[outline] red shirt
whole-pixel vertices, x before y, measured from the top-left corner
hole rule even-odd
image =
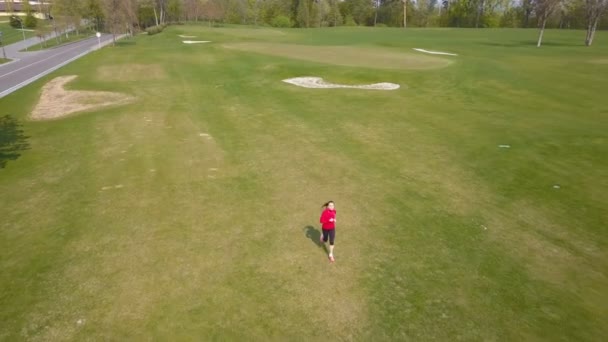
[[[335,210],[325,209],[322,213],[320,219],[320,223],[322,224],[322,228],[325,229],[335,229],[335,224],[336,212]],[[332,219],[331,221],[329,220]]]

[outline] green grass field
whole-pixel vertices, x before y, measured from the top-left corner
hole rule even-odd
[[[94,36],[95,32],[89,30],[85,30],[78,33],[71,32],[66,39],[66,35],[61,35],[61,41],[55,38],[51,38],[45,41],[44,43],[40,43],[30,47],[28,47],[28,51],[37,51],[55,47],[72,43],[86,39]]]
[[[0,340],[280,340],[599,341],[608,335],[608,97],[608,33],[598,32],[592,48],[583,47],[584,31],[546,31],[544,47],[535,48],[536,30],[383,29],[357,28],[293,30],[175,26],[155,36],[139,36],[133,41],[93,53],[0,100],[0,114],[23,124],[23,148],[3,153],[5,166],[0,171]],[[79,75],[68,89],[120,92],[137,98],[136,102],[48,121],[27,120],[45,83],[60,75]],[[330,82],[352,84],[391,82],[402,85],[397,91],[306,89],[283,83],[282,78],[317,75]],[[334,265],[318,244],[320,205],[331,198],[336,202],[338,226]],[[178,34],[195,36],[212,44],[184,45]],[[412,48],[454,52],[456,57],[423,55]],[[9,141],[15,129],[7,123],[0,133]]]
[[[25,38],[30,38],[35,36],[35,32],[31,30],[27,30],[23,31],[16,29],[10,26],[8,22],[2,22],[0,25],[0,31],[2,34],[1,40],[3,45],[7,45],[23,40],[23,36],[25,33]]]

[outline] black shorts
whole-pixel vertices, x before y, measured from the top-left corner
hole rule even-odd
[[[324,242],[328,242],[328,236],[329,238],[330,245],[334,245],[335,237],[335,229],[322,229],[323,239]]]

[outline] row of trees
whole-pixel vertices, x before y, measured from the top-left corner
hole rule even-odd
[[[243,24],[284,26],[308,28],[313,27],[351,25],[408,27],[474,27],[478,28],[505,27],[537,27],[541,29],[539,44],[545,27],[587,29],[586,42],[589,46],[597,29],[608,28],[608,14],[602,22],[602,15],[608,10],[608,0],[61,0],[45,1],[41,0],[42,4],[47,6],[50,16],[77,29],[85,22],[99,30],[109,31],[114,33],[127,32],[177,21],[196,21],[221,22]]]
[[[173,0],[180,4],[178,13],[173,13],[173,19],[177,18],[185,20],[215,20],[243,24],[263,24],[272,25],[273,19],[280,15],[289,18],[294,26],[301,27],[336,26],[341,25],[392,26],[396,27],[403,26],[429,27],[433,26],[450,27],[538,27],[544,20],[547,27],[560,28],[585,28],[589,19],[588,9],[599,6],[606,10],[606,0]],[[608,28],[608,20],[598,23],[599,27]]]

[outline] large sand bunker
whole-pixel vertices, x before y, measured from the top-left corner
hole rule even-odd
[[[288,83],[302,87],[309,88],[327,89],[338,88],[367,89],[368,90],[393,90],[401,88],[398,84],[390,83],[380,83],[365,85],[348,85],[336,84],[325,82],[322,78],[316,77],[300,77],[296,78],[286,79],[282,81]]]
[[[123,105],[134,101],[135,98],[124,94],[111,92],[99,91],[66,90],[63,86],[77,77],[76,75],[58,77],[50,81],[43,87],[41,96],[37,104],[31,114],[31,119],[36,120],[46,120],[60,118],[78,112],[86,111],[108,106],[119,105]]]

